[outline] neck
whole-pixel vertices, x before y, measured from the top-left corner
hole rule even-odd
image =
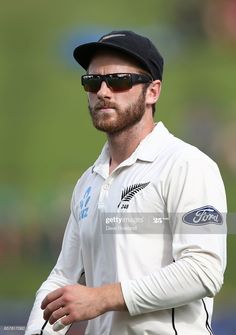
[[[107,134],[108,140],[109,150],[111,159],[110,164],[110,168],[109,172],[111,173],[116,167],[130,156],[135,150],[139,144],[153,129],[155,125],[153,119],[148,122],[143,122],[143,120],[128,129],[126,129],[119,133]]]

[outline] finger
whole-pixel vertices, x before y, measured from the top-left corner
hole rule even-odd
[[[61,322],[63,321],[59,320],[58,321],[54,323],[53,328],[54,331],[58,331],[63,329],[66,325]]]
[[[52,314],[59,310],[63,307],[64,307],[64,305],[62,299],[63,298],[60,298],[55,301],[54,301],[47,305],[47,306],[44,311],[43,316],[45,320],[48,320]]]
[[[73,323],[73,322],[80,321],[78,317],[78,314],[76,318],[74,314],[73,316],[73,313],[68,314],[70,313],[67,314],[67,315],[60,319],[61,323],[65,326],[67,326]]]
[[[62,296],[63,292],[62,294],[62,288],[58,288],[60,289],[57,289],[47,295],[44,299],[41,304],[41,309],[45,309],[46,308],[48,304]]]
[[[60,319],[68,314],[68,312],[67,308],[61,308],[57,310],[58,311],[53,312],[50,318],[49,317],[49,322],[50,324],[54,324],[56,322]]]

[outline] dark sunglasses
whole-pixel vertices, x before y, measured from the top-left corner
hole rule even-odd
[[[84,87],[85,91],[95,93],[97,93],[100,89],[102,82],[105,81],[107,86],[114,92],[120,92],[125,91],[130,89],[135,85],[142,83],[148,83],[152,82],[152,77],[146,74],[126,73],[111,73],[113,74],[101,75],[93,74],[83,75],[81,78],[81,82]]]

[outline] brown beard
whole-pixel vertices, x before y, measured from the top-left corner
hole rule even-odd
[[[92,109],[90,105],[88,106],[92,120],[93,124],[97,129],[105,132],[109,134],[113,134],[116,133],[121,132],[130,128],[139,122],[142,118],[145,112],[145,96],[146,90],[143,90],[135,102],[129,105],[124,109],[122,110],[116,103],[112,103],[106,99],[101,99]],[[104,113],[99,110],[102,108],[111,108],[115,110],[112,116],[108,113]],[[115,112],[115,117],[113,116]]]

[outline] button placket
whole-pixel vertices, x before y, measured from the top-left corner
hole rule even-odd
[[[104,210],[105,206],[106,199],[108,198],[108,192],[110,188],[112,181],[112,179],[110,175],[104,182],[101,188],[100,194],[98,202],[98,207],[100,210]]]

